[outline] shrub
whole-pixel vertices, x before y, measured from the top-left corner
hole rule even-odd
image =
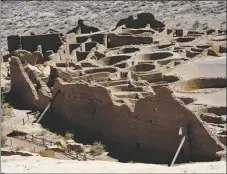
[[[32,113],[32,115],[37,119],[39,117],[40,113],[38,112]]]
[[[4,98],[3,97],[2,105],[3,115],[10,116],[12,116],[13,108],[10,104],[6,102]]]
[[[74,135],[72,133],[66,132],[65,136],[66,140],[73,139],[74,137]]]
[[[6,120],[5,119],[4,117],[1,117],[1,121],[2,123]]]
[[[3,103],[2,108],[5,109],[10,108],[10,107],[9,103]]]
[[[103,154],[101,153],[105,152],[105,145],[104,145],[100,142],[94,142],[91,148],[91,153],[97,156]]]
[[[12,116],[13,110],[13,108],[7,108],[2,111],[4,111],[4,115],[8,116]]]
[[[5,97],[2,93],[1,98],[2,103],[5,103],[6,102]]]

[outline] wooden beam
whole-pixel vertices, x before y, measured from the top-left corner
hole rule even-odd
[[[50,107],[51,102],[50,102],[45,109],[39,118],[36,122],[37,123],[39,123],[41,119],[42,119],[44,115]]]
[[[50,107],[51,106],[51,102],[53,102],[56,97],[60,92],[59,90],[55,95],[50,101],[50,102],[45,109],[39,118],[36,122],[37,123],[39,123],[41,119],[42,119],[44,115]]]
[[[176,158],[177,158],[180,151],[185,141],[186,135],[182,138],[182,139],[180,144],[178,148],[172,161],[170,166],[171,168],[174,164],[176,160]]]

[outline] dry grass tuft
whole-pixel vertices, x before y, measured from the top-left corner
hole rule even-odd
[[[105,145],[100,142],[94,142],[92,146],[91,147],[91,151],[90,151],[93,155],[98,156],[105,152]]]

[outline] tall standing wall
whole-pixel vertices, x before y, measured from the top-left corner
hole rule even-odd
[[[111,92],[102,86],[98,86],[86,83],[66,83],[61,78],[57,78],[54,84],[53,91],[53,97],[58,91],[60,92],[52,103],[51,110],[53,114],[73,123],[75,125],[79,125],[93,132],[99,133],[108,139],[131,148],[137,148],[141,151],[149,151],[158,154],[161,160],[166,161],[170,161],[174,155],[183,136],[178,134],[181,127],[184,133],[186,132],[188,123],[192,128],[191,136],[192,140],[187,139],[184,145],[184,156],[191,158],[197,158],[209,160],[216,160],[216,152],[225,149],[220,142],[202,123],[201,119],[186,108],[181,101],[175,98],[169,88],[163,87],[158,90],[154,96],[150,96],[143,98],[137,100],[134,111],[132,111],[128,105],[124,103],[118,103],[113,100]],[[45,84],[41,83],[41,89],[36,89],[33,83],[38,79],[31,81],[19,59],[13,56],[10,66],[11,70],[12,90],[21,94],[24,100],[34,108],[39,109],[44,109],[51,96],[44,93]]]
[[[140,150],[158,152],[162,155],[164,151],[166,156],[162,156],[163,160],[171,160],[177,149],[182,138],[179,134],[179,130],[181,127],[185,133],[187,130],[187,125],[190,124],[193,130],[191,133],[193,138],[192,142],[193,148],[189,147],[188,138],[184,146],[184,155],[190,157],[192,154],[193,158],[212,160],[216,159],[216,152],[224,149],[225,148],[203,125],[201,120],[184,106],[181,102],[173,97],[170,89],[165,87],[161,88],[159,92],[153,97],[149,96],[137,101],[134,112],[125,104],[118,105],[112,101],[111,96],[105,88],[100,86],[94,86],[86,84],[73,84],[65,83],[60,79],[54,84],[54,90],[55,94],[59,89],[61,94],[57,96],[52,105],[54,114],[58,115],[65,119],[70,121],[76,125],[80,125],[92,131],[101,133],[105,137],[112,140],[134,148],[139,145]]]

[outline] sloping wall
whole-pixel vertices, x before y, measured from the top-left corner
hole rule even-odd
[[[21,96],[24,100],[29,106],[33,106],[35,102],[35,101],[39,100],[39,98],[35,88],[24,69],[22,64],[19,58],[17,57],[12,56],[11,59],[10,65],[11,79],[11,91],[16,93]]]
[[[33,70],[30,70],[30,78],[31,76],[36,80],[31,81],[31,80],[25,70],[19,58],[17,57],[12,56],[11,59],[10,65],[11,79],[11,83],[12,85],[11,90],[22,97],[27,104],[31,107],[37,109],[44,109],[48,103],[51,96],[49,92],[49,88],[39,79]]]
[[[165,87],[161,87],[154,97],[148,97],[141,99],[136,103],[134,116],[137,123],[136,138],[137,142],[141,144],[141,148],[152,149],[157,149],[155,150],[170,152],[170,154],[174,154],[179,145],[182,138],[179,134],[179,130],[180,126],[183,130],[183,133],[187,133],[187,126],[189,123],[192,127],[192,131],[191,134],[192,140],[187,139],[186,143],[184,145],[184,155],[191,156],[191,152],[194,158],[202,158],[206,157],[207,160],[211,160],[215,158],[215,153],[225,147],[220,145],[218,140],[211,137],[212,133],[207,131],[204,127],[200,119],[194,114],[185,107],[181,101],[172,96],[170,88]],[[189,147],[188,141],[191,141],[193,148]]]

